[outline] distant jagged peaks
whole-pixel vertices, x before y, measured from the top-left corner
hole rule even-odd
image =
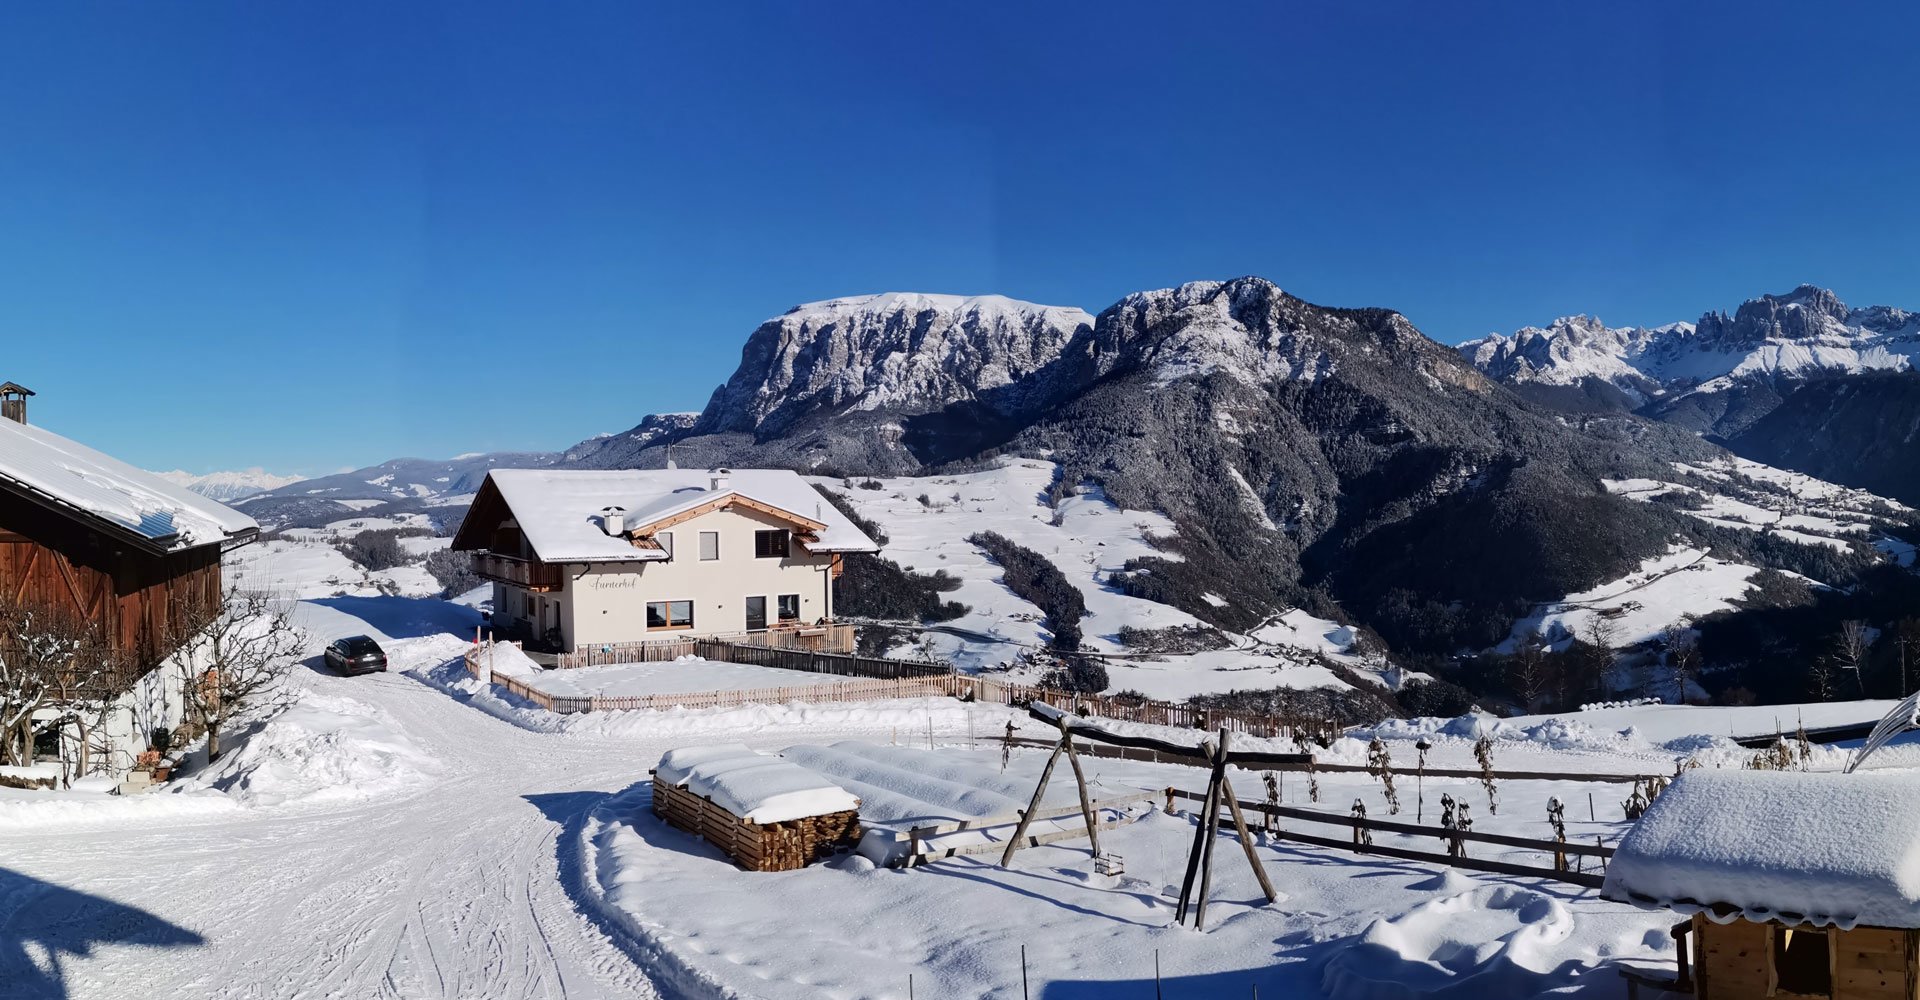
[[[1075,334],[1091,326],[1093,317],[1079,308],[1035,304],[998,296],[964,296],[895,292],[806,303],[762,324],[748,339],[738,370],[713,396],[696,425],[696,433],[749,432],[761,435],[782,433],[815,418],[854,410],[927,411],[970,400],[1028,378],[1055,360]]]
[[[1797,379],[1825,374],[1911,369],[1920,353],[1920,317],[1886,305],[1852,310],[1830,290],[1804,284],[1784,295],[1766,295],[1743,303],[1731,316],[1723,312],[1709,312],[1696,324],[1677,323],[1659,327],[1609,328],[1589,317],[1562,318],[1546,328],[1527,327],[1508,337],[1497,334],[1461,345],[1461,354],[1491,377],[1505,382],[1571,385],[1596,377],[1632,393],[1657,395],[1689,390],[1716,392],[1736,387],[1743,380]]]

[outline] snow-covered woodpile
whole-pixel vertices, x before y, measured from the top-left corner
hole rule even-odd
[[[739,743],[678,749],[665,754],[654,772],[652,810],[669,824],[701,837],[722,850],[742,868],[754,871],[787,871],[801,868],[859,840],[859,799],[812,771],[781,758],[758,754]]]
[[[1766,996],[1819,997],[1841,1000],[1920,999],[1920,774],[1910,773],[1829,773],[1693,770],[1682,776],[1650,806],[1611,859],[1603,897],[1692,914],[1690,962],[1683,951],[1682,978],[1692,967],[1696,995],[1704,999]]]

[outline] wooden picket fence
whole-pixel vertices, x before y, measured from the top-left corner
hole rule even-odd
[[[747,689],[694,691],[637,696],[578,696],[549,694],[522,677],[494,674],[491,681],[513,695],[559,715],[598,711],[654,710],[678,707],[696,709],[791,703],[821,704],[868,701],[885,699],[953,696],[953,685],[948,675],[883,679],[866,678],[816,684]],[[465,664],[469,674],[477,678],[485,675],[485,646],[473,646],[465,653]]]
[[[690,639],[691,653],[705,659],[858,679],[833,684],[801,685],[742,690],[715,690],[641,696],[552,696],[521,678],[494,676],[494,683],[546,710],[565,714],[589,711],[646,710],[674,707],[702,708],[797,702],[816,704],[894,698],[944,696],[983,703],[1016,706],[1045,703],[1069,712],[1143,724],[1214,731],[1225,728],[1239,734],[1272,739],[1330,739],[1340,732],[1336,721],[1308,716],[1284,717],[1204,708],[1163,701],[1081,694],[957,673],[950,665],[929,661],[899,660],[746,644],[719,638]],[[483,673],[479,657],[485,646],[473,646],[467,654],[468,671],[477,678]],[[655,661],[676,659],[678,654],[658,656]]]

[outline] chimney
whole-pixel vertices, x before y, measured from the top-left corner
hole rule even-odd
[[[623,534],[625,529],[624,522],[625,508],[618,506],[609,506],[601,509],[602,525],[604,531],[610,536],[618,537]]]
[[[715,492],[724,491],[730,489],[730,482],[731,470],[724,468],[717,468],[710,473],[710,489]]]
[[[32,391],[10,381],[0,385],[0,417],[23,425],[27,424],[27,398],[36,394]]]

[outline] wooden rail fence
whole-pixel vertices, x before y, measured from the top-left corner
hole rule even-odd
[[[1277,817],[1342,827],[1350,831],[1365,830],[1436,839],[1443,842],[1492,844],[1542,852],[1550,857],[1556,854],[1599,858],[1603,864],[1615,851],[1606,846],[1544,840],[1473,831],[1459,831],[1400,822],[1371,819],[1244,800],[1238,801],[1250,820],[1271,814]],[[1367,844],[1273,828],[1265,833],[1273,839],[1365,854],[1432,863],[1492,873],[1548,879],[1598,889],[1604,880],[1602,873],[1529,866],[1501,860],[1471,857],[1460,854],[1434,853],[1389,845]],[[1202,801],[1203,795],[1171,787],[1166,791],[1168,812],[1174,812],[1173,800]],[[1230,820],[1220,820],[1223,829],[1233,830]]]
[[[1076,737],[1076,749],[1081,754],[1098,757],[1156,763],[1175,763],[1198,767],[1210,766],[1202,750],[1195,746],[1189,753],[1114,746],[1090,742],[1084,744]],[[1569,781],[1626,784],[1651,780],[1655,775],[1607,774],[1575,774],[1560,772],[1497,770],[1493,776],[1497,781],[1524,780]],[[1296,772],[1315,771],[1321,773],[1357,773],[1370,772],[1366,765],[1342,764],[1316,760],[1310,767],[1304,763],[1264,765],[1248,769]],[[1483,776],[1479,770],[1438,768],[1428,767],[1422,773],[1428,777],[1478,780]],[[1026,748],[1050,748],[1054,741],[1016,737],[1011,740],[1013,745]],[[1397,770],[1395,775],[1413,775],[1412,770]]]

